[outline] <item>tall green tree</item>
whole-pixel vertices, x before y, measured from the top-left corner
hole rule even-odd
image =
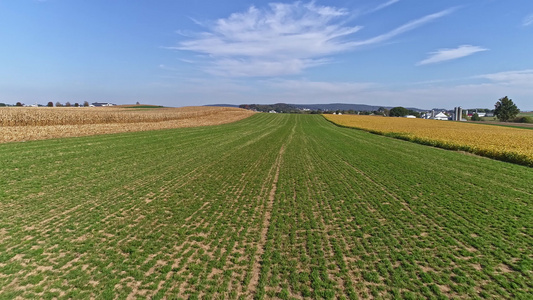
[[[495,109],[494,114],[500,121],[505,122],[511,119],[514,119],[516,116],[520,111],[517,107],[513,102],[513,101],[506,96],[497,101],[495,105]]]
[[[482,121],[481,117],[477,114],[479,113],[474,113],[471,118],[471,121]]]
[[[403,107],[393,107],[389,112],[389,116],[394,117],[401,117],[406,115],[409,114],[409,110]]]

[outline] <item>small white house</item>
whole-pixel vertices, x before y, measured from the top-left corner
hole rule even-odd
[[[435,115],[434,119],[437,120],[448,120],[448,116],[442,112],[438,113],[437,115]]]
[[[412,115],[407,115],[403,117],[407,118],[416,118],[416,116]]]

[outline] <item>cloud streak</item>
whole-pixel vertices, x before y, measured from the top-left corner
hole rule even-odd
[[[520,86],[531,87],[531,82],[533,82],[533,69],[525,69],[527,70],[509,71],[480,75],[475,78],[480,78],[487,79],[494,82],[501,84],[506,85]]]
[[[247,77],[281,76],[301,73],[306,69],[329,63],[328,57],[335,54],[351,51],[359,47],[383,42],[451,13],[455,9],[449,9],[411,21],[386,33],[364,40],[355,40],[353,36],[364,27],[346,25],[351,17],[350,12],[343,8],[318,5],[314,2],[304,3],[299,1],[292,3],[271,3],[265,8],[250,7],[247,11],[233,14],[226,18],[222,18],[207,26],[207,31],[195,34],[176,46],[166,48],[197,53],[205,56],[203,67],[205,71],[216,76]],[[391,0],[374,8],[374,11],[384,9],[400,0]]]
[[[386,8],[400,1],[401,0],[391,0],[389,1],[384,3],[380,5],[379,5],[373,9],[368,12],[369,13],[375,12]]]
[[[445,10],[432,14],[431,14],[407,23],[399,27],[384,34],[365,40],[353,43],[354,46],[359,46],[375,44],[387,41],[388,40],[399,35],[415,29],[421,26],[450,14],[456,10],[456,8],[453,8]]]
[[[533,14],[531,14],[527,16],[523,19],[522,25],[525,26],[529,26],[533,24]]]
[[[485,51],[489,50],[478,46],[466,45],[462,45],[458,47],[453,49],[440,49],[434,52],[430,53],[431,55],[427,58],[417,63],[417,65],[424,65],[433,64],[465,57],[479,52]]]

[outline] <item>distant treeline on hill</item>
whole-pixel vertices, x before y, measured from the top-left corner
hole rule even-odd
[[[290,113],[345,113],[352,114],[356,113],[365,114],[369,114],[375,112],[383,112],[390,109],[391,107],[378,106],[359,104],[331,103],[333,104],[294,104],[278,103],[276,104],[270,104],[266,105],[258,104],[243,104],[239,106],[240,108],[249,109],[261,112],[265,112]],[[419,109],[413,108],[411,110],[420,111]]]
[[[300,113],[303,111],[302,110],[293,105],[282,103],[279,103],[275,104],[264,105],[256,104],[243,104],[239,106],[241,108],[258,111],[259,112],[269,112],[274,111],[278,113]]]

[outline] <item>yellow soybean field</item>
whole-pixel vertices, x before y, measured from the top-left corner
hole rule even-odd
[[[341,126],[359,128],[374,133],[390,136],[447,149],[466,151],[479,155],[506,161],[533,166],[533,130],[498,126],[434,120],[399,118],[389,118],[373,116],[345,115],[323,115],[330,121]]]

